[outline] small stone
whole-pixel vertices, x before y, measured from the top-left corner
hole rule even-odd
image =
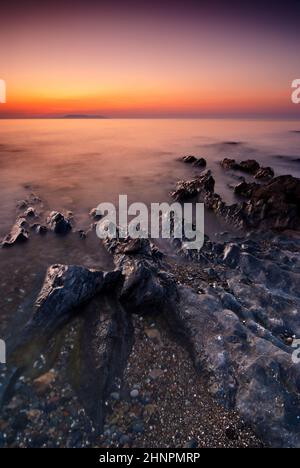
[[[120,394],[117,392],[112,392],[110,395],[112,399],[116,401],[120,400]]]
[[[137,389],[133,389],[130,393],[131,398],[137,398],[139,394],[139,391]]]

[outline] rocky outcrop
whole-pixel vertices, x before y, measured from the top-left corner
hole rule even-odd
[[[24,363],[24,359],[28,364],[32,363],[33,355],[36,351],[41,349],[54,334],[54,333],[62,328],[71,318],[76,316],[77,310],[100,292],[116,285],[120,278],[120,272],[112,272],[104,273],[100,271],[89,270],[83,267],[74,265],[69,266],[63,265],[52,265],[47,271],[45,280],[40,293],[36,301],[34,311],[31,319],[23,329],[12,352],[15,356],[11,359]]]
[[[194,167],[202,168],[206,167],[206,163],[207,164],[205,159],[201,157],[202,158],[197,158],[196,156],[190,155],[186,155],[188,156],[184,156],[182,159],[183,162],[189,164],[193,164]]]
[[[175,306],[166,310],[166,317],[173,330],[189,347],[197,369],[206,375],[210,391],[225,407],[236,409],[245,420],[253,426],[260,437],[272,446],[296,447],[300,445],[300,434],[298,417],[300,410],[300,367],[292,360],[293,338],[300,335],[300,323],[296,312],[300,306],[300,293],[297,286],[300,279],[300,241],[281,237],[270,238],[268,235],[247,240],[237,238],[225,243],[213,243],[207,240],[201,255],[194,254],[194,272],[199,271],[198,294],[183,286],[179,288],[179,300]],[[215,283],[211,284],[202,279],[202,271],[206,268],[208,263]],[[191,253],[186,251],[183,244],[178,251],[189,258]]]
[[[218,194],[214,193],[214,180],[209,170],[208,171],[201,176],[188,181],[182,181],[178,182],[176,190],[170,194],[176,201],[183,201],[193,198],[204,202],[207,208],[212,210],[230,224],[238,228],[265,229],[274,229],[279,230],[292,229],[296,230],[300,229],[300,211],[299,207],[300,195],[300,180],[292,176],[280,176],[263,185],[252,183],[241,182],[235,189],[235,193],[244,196],[249,199],[245,202],[227,205]]]
[[[29,236],[28,229],[28,225],[27,221],[23,218],[19,218],[16,222],[12,228],[10,233],[2,240],[1,245],[3,247],[10,247],[17,243],[20,243],[28,240]]]
[[[72,228],[71,224],[69,219],[65,217],[62,213],[54,211],[52,211],[49,215],[47,219],[47,223],[52,231],[56,233],[57,234],[67,234]]]
[[[254,176],[255,178],[263,181],[267,181],[273,178],[274,176],[274,170],[270,167],[261,167],[255,174]]]
[[[116,268],[122,272],[124,280],[120,293],[120,301],[125,304],[128,309],[136,313],[145,313],[150,310],[152,311],[160,308],[173,297],[176,297],[176,284],[173,276],[162,268],[162,253],[147,239],[105,239],[104,244],[109,253],[113,255],[114,261]]]

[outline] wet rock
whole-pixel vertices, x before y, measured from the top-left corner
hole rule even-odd
[[[239,166],[234,159],[226,158],[224,158],[220,163],[222,167],[226,170],[234,170],[238,169]]]
[[[19,200],[16,205],[17,208],[20,209],[24,209],[28,206],[28,202],[25,200]]]
[[[31,205],[30,207],[28,207],[24,213],[25,218],[26,217],[30,217],[32,218],[37,216],[36,211]]]
[[[203,158],[198,158],[193,164],[194,168],[195,167],[203,168],[206,167],[206,163],[207,164],[205,159]]]
[[[244,161],[241,161],[238,166],[238,170],[251,174],[255,174],[260,168],[260,167],[257,161],[253,160],[248,160]]]
[[[120,278],[120,272],[105,272],[93,270],[89,270],[83,267],[73,265],[69,266],[65,265],[53,265],[48,268],[43,286],[35,304],[35,308],[32,318],[22,330],[13,347],[13,351],[11,359],[16,359],[17,362],[32,363],[33,358],[47,342],[51,336],[65,324],[71,318],[75,316],[79,308],[101,291],[109,289],[111,287],[115,287]]]
[[[234,193],[241,196],[246,198],[250,198],[253,192],[259,185],[255,183],[248,183],[244,181],[242,181],[234,187]]]
[[[207,171],[206,173],[196,178],[189,181],[180,181],[177,183],[176,190],[170,194],[177,201],[184,201],[188,199],[196,197],[199,194],[208,192],[209,193],[213,192],[215,184],[214,178],[212,176],[210,171]]]
[[[172,296],[176,295],[176,286],[175,281],[172,275],[164,270],[162,266],[162,261],[163,257],[160,251],[147,239],[140,238],[136,239],[128,238],[124,239],[117,237],[117,239],[105,239],[103,243],[106,248],[113,256],[116,268],[122,272],[124,280],[120,293],[120,299],[127,309],[134,311],[136,313],[145,313],[154,307],[160,308]]]
[[[56,377],[56,376],[55,372],[51,371],[48,372],[35,379],[33,383],[35,389],[38,395],[39,394],[44,394],[50,388],[51,384],[55,381]]]
[[[2,241],[1,246],[4,247],[8,247],[12,246],[16,243],[20,243],[28,240],[29,236],[28,229],[28,225],[25,219],[23,218],[19,218],[16,222],[11,230],[11,231]]]
[[[133,342],[133,330],[130,317],[115,297],[108,296],[95,297],[88,305],[84,311],[85,320],[80,329],[70,360],[69,367],[67,371],[72,385],[85,408],[97,431],[103,432],[106,412],[106,401],[112,392],[115,380],[122,376]]]
[[[133,399],[138,397],[139,395],[139,391],[137,389],[133,389],[130,393],[130,397],[133,398]]]
[[[219,164],[226,170],[237,170],[248,173],[254,175],[260,168],[259,164],[254,160],[250,160],[242,161],[238,164],[235,159],[226,158]]]
[[[67,234],[72,228],[71,224],[69,219],[65,218],[65,217],[62,213],[54,211],[52,211],[48,217],[47,220],[47,224],[49,224],[51,230],[56,233],[59,234]]]
[[[274,170],[270,167],[261,167],[255,174],[255,178],[263,181],[267,181],[273,178],[274,176]]]
[[[36,232],[37,234],[42,235],[46,234],[48,230],[46,226],[44,225],[38,224],[40,223],[36,223],[32,225],[31,224],[30,229]]]
[[[192,155],[186,155],[188,156],[184,156],[182,159],[182,161],[189,164],[194,163],[197,161],[197,157]]]

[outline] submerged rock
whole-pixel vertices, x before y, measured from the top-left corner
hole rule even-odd
[[[188,156],[184,156],[182,159],[182,161],[189,164],[194,163],[198,160],[197,159],[196,156],[190,155],[186,155]]]
[[[51,230],[56,233],[59,234],[65,234],[69,232],[72,228],[71,224],[69,219],[65,217],[62,213],[54,211],[52,211],[48,217],[47,220],[47,224],[49,224]]]
[[[260,168],[260,166],[258,162],[254,160],[248,160],[242,161],[238,164],[235,159],[226,158],[219,164],[226,170],[237,170],[248,173],[254,175]]]
[[[205,159],[203,158],[198,158],[193,164],[194,167],[198,167],[202,168],[206,167],[206,163],[207,164]]]
[[[255,174],[254,176],[255,178],[260,180],[267,181],[273,178],[274,176],[274,170],[270,167],[261,167]]]
[[[12,228],[10,233],[2,240],[1,246],[4,247],[8,247],[12,246],[16,243],[20,243],[28,240],[29,236],[28,229],[28,224],[25,218],[19,218],[16,222]]]
[[[71,318],[75,316],[79,308],[100,292],[110,287],[115,286],[120,277],[120,272],[107,272],[89,270],[83,267],[74,265],[69,266],[65,265],[53,265],[48,268],[44,284],[38,297],[35,304],[35,309],[31,319],[23,329],[13,349],[18,361],[32,363],[32,355],[43,347],[54,333],[62,328]]]

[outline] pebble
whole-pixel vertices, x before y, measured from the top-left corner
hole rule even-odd
[[[133,389],[130,393],[131,398],[137,398],[139,395],[139,391],[137,389]]]

